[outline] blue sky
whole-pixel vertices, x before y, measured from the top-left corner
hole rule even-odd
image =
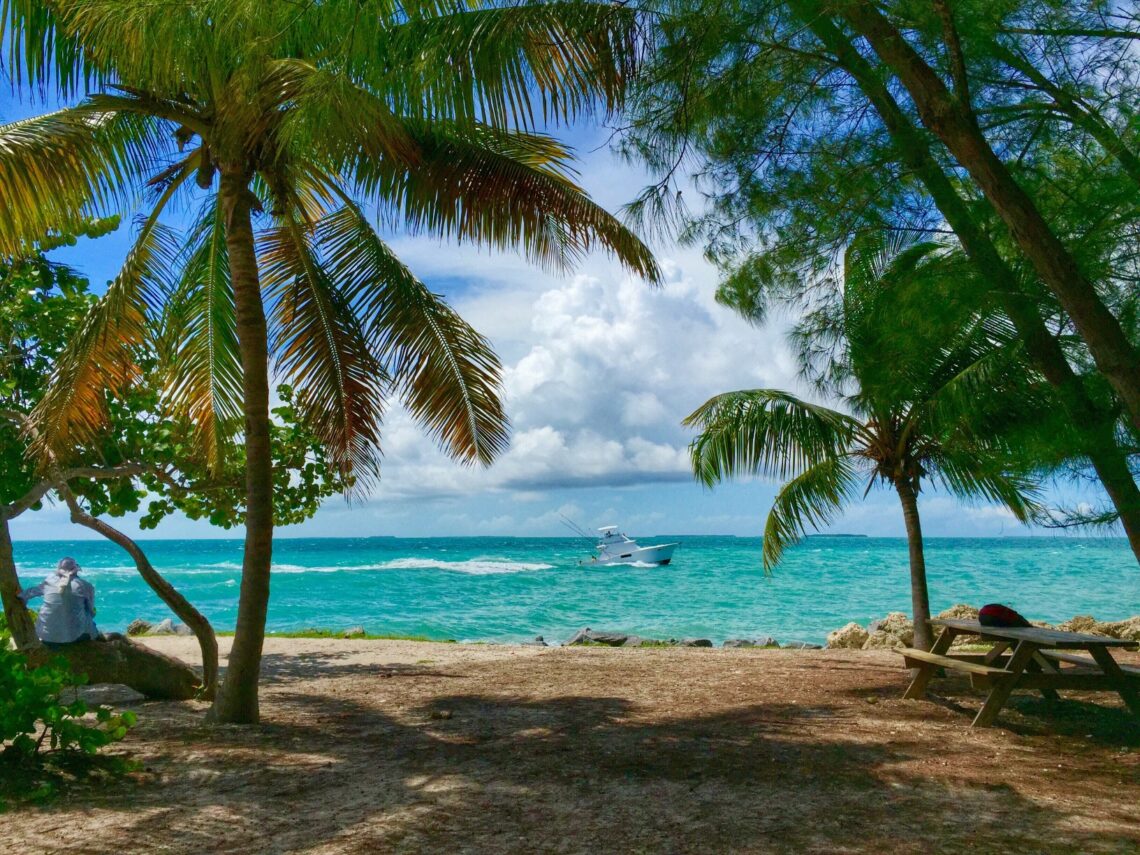
[[[615,523],[632,533],[759,534],[778,485],[761,479],[705,490],[691,480],[685,449],[692,435],[679,425],[682,418],[715,393],[742,388],[775,387],[805,394],[782,336],[789,319],[777,318],[761,330],[750,326],[713,301],[717,274],[696,249],[660,243],[653,246],[668,275],[665,286],[656,290],[627,276],[617,263],[602,256],[589,257],[574,273],[558,276],[533,268],[517,256],[452,246],[430,238],[389,235],[390,242],[414,271],[494,343],[505,367],[506,405],[514,427],[511,449],[490,469],[466,469],[446,460],[398,406],[391,411],[384,436],[385,460],[380,484],[368,500],[351,506],[334,498],[307,524],[280,530],[283,536],[356,536],[561,535],[563,513],[586,527]],[[556,133],[578,149],[582,185],[609,210],[617,210],[643,186],[647,177],[610,153],[605,130],[583,125]],[[923,527],[929,536],[993,536],[1030,534],[1001,508],[963,505],[937,492],[922,497]],[[54,257],[83,271],[98,288],[114,275],[130,244],[131,230],[128,224],[112,235],[57,252]],[[832,531],[894,536],[905,533],[896,497],[876,490],[832,526]],[[62,508],[50,507],[15,520],[12,531],[16,539],[71,539],[87,533],[70,524]],[[214,537],[240,534],[173,517],[147,537]],[[0,119],[11,121],[36,109],[9,97],[0,98]],[[1065,501],[1096,498],[1065,490]],[[138,534],[130,518],[122,527]]]

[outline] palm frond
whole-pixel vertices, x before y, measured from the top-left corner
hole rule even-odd
[[[349,48],[352,70],[393,103],[397,112],[425,119],[481,120],[499,127],[534,128],[539,121],[570,121],[599,107],[608,114],[620,109],[639,60],[639,13],[629,7],[607,3],[561,0],[463,8],[459,2],[445,11],[437,9],[411,13],[405,22],[381,29],[372,41]]]
[[[567,178],[564,151],[557,143],[537,135],[503,132],[483,125],[470,128],[445,123],[423,124],[408,122],[408,133],[418,142],[419,162],[408,165],[393,158],[360,157],[352,167],[358,190],[398,217],[410,230],[509,250],[520,249],[529,259],[550,268],[565,269],[597,246],[613,254],[632,272],[654,283],[661,279],[660,270],[646,245],[617,219],[595,203]]]
[[[765,524],[762,549],[764,566],[767,572],[777,565],[786,547],[799,541],[808,528],[819,528],[833,522],[857,484],[857,472],[850,457],[838,456],[823,459],[810,466],[782,487],[776,497]]]
[[[950,491],[961,499],[978,499],[1003,505],[1009,509],[1020,522],[1027,523],[1046,516],[1038,483],[1029,474],[1013,472],[1000,468],[1001,457],[985,447],[971,448],[946,448],[927,462],[932,474],[939,478]]]
[[[0,126],[0,207],[6,214],[0,218],[0,254],[17,255],[27,250],[31,243],[52,231],[72,228],[89,216],[112,213],[143,187],[155,162],[169,149],[154,120],[99,111],[88,104]]]
[[[345,479],[365,488],[379,477],[380,435],[385,390],[389,381],[382,364],[374,355],[340,282],[323,265],[311,246],[312,234],[290,215],[263,235],[258,248],[264,283],[270,304],[271,350],[275,355],[278,371],[292,383],[305,407],[305,415]]]
[[[204,207],[184,249],[185,259],[181,272],[181,279],[167,304],[164,318],[169,382],[167,392],[174,414],[185,419],[192,425],[199,453],[213,472],[221,471],[233,436],[242,416],[242,369],[236,331],[235,305],[226,244],[223,212],[216,198],[212,198]]]
[[[139,376],[134,350],[146,340],[150,318],[157,310],[167,289],[166,277],[177,261],[178,244],[175,236],[158,223],[157,216],[161,206],[142,224],[137,238],[122,268],[105,293],[87,314],[73,340],[57,360],[45,394],[31,414],[36,434],[29,453],[46,460],[68,458],[71,449],[94,438],[108,422],[107,395],[121,395]]]
[[[506,448],[510,427],[501,402],[501,366],[488,341],[467,324],[439,296],[432,293],[401,262],[377,235],[357,207],[347,206],[321,223],[316,237],[323,254],[330,259],[328,274],[339,285],[363,322],[366,335],[381,360],[390,369],[395,385],[409,411],[450,454],[462,460],[488,465]]]
[[[850,416],[828,408],[808,403],[782,391],[761,389],[726,393],[712,398],[685,419],[683,424],[701,431],[690,445],[691,460],[696,478],[709,487],[732,476],[762,474],[784,478],[827,460],[845,456],[863,427]]]

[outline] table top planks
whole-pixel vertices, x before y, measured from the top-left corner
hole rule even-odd
[[[1136,649],[1140,644],[1134,641],[1089,634],[1034,627],[1003,627],[983,626],[976,620],[946,619],[932,619],[928,622],[933,626],[947,627],[962,632],[1005,641],[1026,641],[1047,649],[1087,649],[1091,646]]]

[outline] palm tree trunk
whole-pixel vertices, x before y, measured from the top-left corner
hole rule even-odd
[[[1115,415],[1093,400],[1080,377],[1071,368],[1058,342],[1050,333],[1033,300],[1022,296],[1018,277],[1013,272],[931,152],[927,142],[899,107],[883,81],[842,31],[821,12],[815,0],[794,0],[792,8],[853,78],[881,118],[895,145],[900,160],[918,176],[959,240],[969,260],[993,283],[993,292],[1024,342],[1029,359],[1055,389],[1060,403],[1081,441],[1080,451],[1087,455],[1118,513],[1134,554],[1140,562],[1140,490],[1129,468],[1127,455],[1115,435]]]
[[[1006,225],[1011,236],[1044,283],[1051,289],[1073,322],[1099,369],[1117,392],[1133,425],[1140,429],[1140,355],[1129,340],[1120,323],[1100,297],[1062,241],[1055,234],[1027,192],[1022,189],[981,132],[967,106],[956,101],[935,73],[873,4],[858,2],[843,3],[843,17],[863,36],[909,92],[924,125],[934,133],[969,174]]]
[[[908,538],[912,607],[914,626],[914,647],[928,651],[932,645],[932,635],[929,623],[930,612],[922,534],[917,501],[917,494],[911,481],[904,476],[896,479],[895,484],[902,505]]]
[[[209,717],[218,722],[251,724],[259,721],[258,687],[270,588],[273,523],[273,488],[270,437],[267,328],[261,293],[252,224],[252,211],[257,201],[248,186],[250,177],[239,170],[223,169],[219,191],[226,221],[226,239],[235,304],[237,333],[243,371],[243,405],[245,420],[246,470],[246,532],[237,622],[226,675]]]
[[[4,513],[0,513],[0,598],[8,627],[17,648],[22,649],[33,647],[39,644],[33,623],[26,607],[18,595],[21,587],[15,565],[8,516]]]

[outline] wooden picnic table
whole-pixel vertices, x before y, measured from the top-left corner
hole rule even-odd
[[[927,683],[939,668],[968,673],[975,688],[989,688],[985,702],[971,724],[976,727],[991,726],[1014,688],[1039,690],[1049,700],[1057,699],[1060,690],[1116,691],[1134,714],[1140,717],[1140,668],[1122,666],[1114,660],[1109,648],[1134,650],[1140,647],[1136,642],[1088,634],[1033,627],[1014,627],[1006,628],[983,626],[976,620],[932,619],[929,624],[942,630],[930,651],[908,648],[899,649],[908,666],[917,670],[903,698],[920,698],[924,696]],[[994,642],[992,649],[984,654],[949,653],[951,643],[958,635],[978,635],[985,642]],[[1075,655],[1072,651],[1085,651],[1090,657]]]

